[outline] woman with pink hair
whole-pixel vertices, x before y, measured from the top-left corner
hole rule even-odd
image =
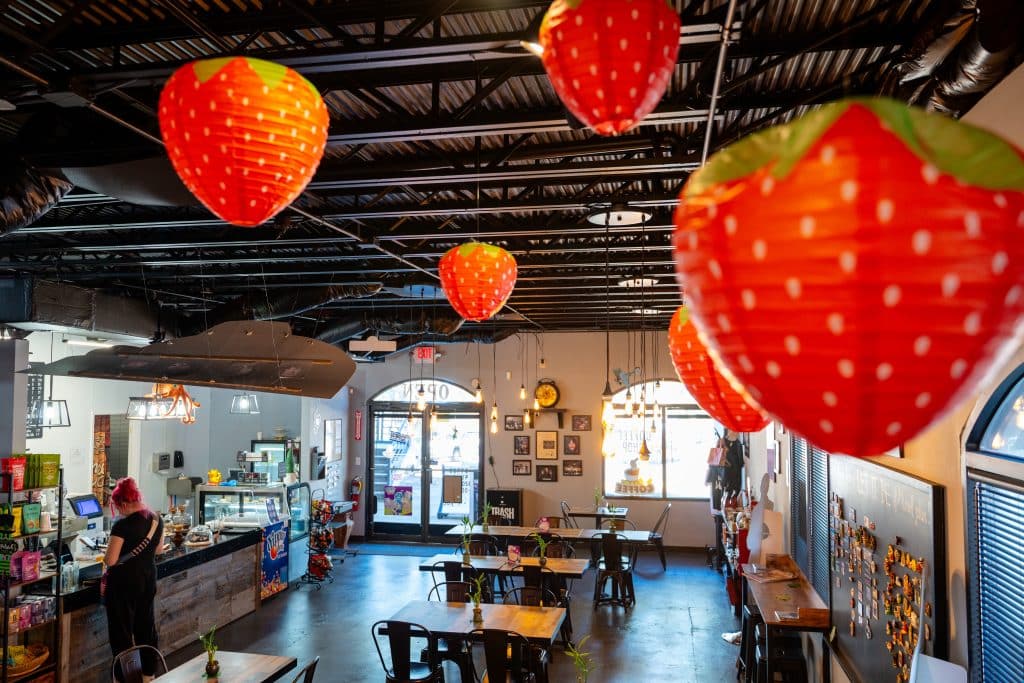
[[[155,556],[163,552],[163,531],[161,518],[145,506],[134,478],[126,477],[118,481],[111,495],[111,506],[120,517],[112,526],[105,562],[106,571],[101,582],[101,592],[105,598],[110,646],[114,656],[134,645],[148,645],[158,647],[154,613],[154,601],[156,593],[156,575]],[[152,680],[156,664],[152,651],[143,650],[142,655],[144,681]]]

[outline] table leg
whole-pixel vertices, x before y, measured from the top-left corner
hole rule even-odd
[[[774,658],[772,655],[772,633],[773,629],[767,626],[767,623],[765,626],[765,646],[766,668],[766,677],[769,682],[774,682]]]

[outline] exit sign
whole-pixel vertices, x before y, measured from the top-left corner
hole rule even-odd
[[[417,346],[414,351],[414,357],[417,363],[424,364],[433,364],[435,357],[435,348],[431,346]]]

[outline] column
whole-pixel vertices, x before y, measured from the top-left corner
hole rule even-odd
[[[15,453],[24,453],[26,445],[27,386],[27,374],[19,371],[28,369],[29,345],[26,340],[7,339],[0,341],[0,458]]]

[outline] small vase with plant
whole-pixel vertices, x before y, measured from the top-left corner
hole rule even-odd
[[[472,536],[473,524],[468,516],[464,516],[462,520],[461,545],[462,553],[462,560],[464,564],[470,564],[471,562],[470,544]]]
[[[489,529],[489,521],[491,513],[492,507],[488,502],[485,502],[483,508],[483,513],[481,521],[482,529],[483,533],[488,533]]]
[[[483,594],[483,583],[487,576],[481,572],[472,580],[472,586],[470,596],[473,606],[473,623],[478,624],[483,622],[482,610],[481,605]]]
[[[595,487],[594,492],[594,500],[595,510],[600,507],[601,500],[603,496],[602,489],[599,487]]]
[[[208,632],[199,635],[199,639],[208,657],[205,669],[205,675],[208,680],[216,680],[219,675],[219,663],[215,658],[218,648],[214,640],[216,624]]]
[[[577,683],[587,683],[589,675],[595,667],[590,653],[581,649],[583,645],[590,635],[582,637],[576,644],[569,643],[565,649],[566,655],[571,659],[576,670],[576,679]]]
[[[545,539],[541,534],[535,532],[530,535],[535,541],[537,545],[539,564],[541,567],[546,566],[547,562],[546,551],[548,544],[549,546],[550,541]]]

